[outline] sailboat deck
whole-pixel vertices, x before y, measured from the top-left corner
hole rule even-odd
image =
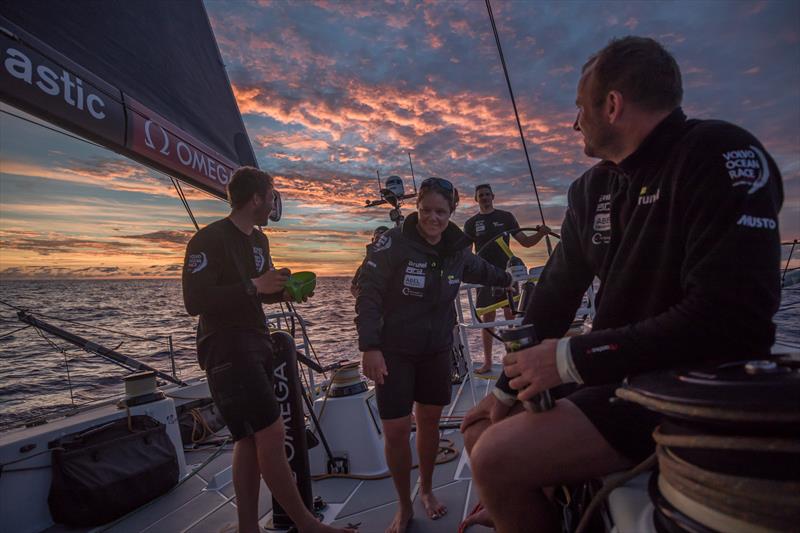
[[[141,532],[235,532],[237,523],[234,491],[229,475],[219,475],[231,466],[234,447],[229,443],[206,465],[170,492],[114,523],[92,530],[118,533]],[[344,478],[331,478],[313,481],[313,496],[321,496],[328,506],[322,511],[326,522],[342,527],[353,526],[363,533],[383,532],[390,522],[397,508],[397,499],[391,477],[367,480]],[[412,495],[415,507],[415,514],[408,531],[414,533],[453,532],[477,502],[468,461],[463,449],[463,439],[458,429],[446,429],[441,432],[442,438],[450,441],[457,452],[455,459],[436,466],[433,478],[434,491],[439,499],[449,510],[448,514],[436,521],[428,519],[417,496],[418,488],[418,470],[412,470]],[[452,388],[452,403],[443,411],[450,416],[461,416],[488,392],[500,370],[496,364],[493,373],[481,376],[471,375],[474,391],[468,379]],[[185,452],[187,470],[193,471],[205,462],[217,451],[217,446]],[[259,505],[260,524],[265,525],[271,519],[272,499],[269,490],[262,481]],[[45,530],[49,533],[75,532],[82,531],[57,525]],[[411,434],[413,458],[416,462],[415,433]],[[469,531],[477,533],[491,530],[474,525]]]

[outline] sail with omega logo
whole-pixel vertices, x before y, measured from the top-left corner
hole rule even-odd
[[[0,100],[222,198],[233,169],[241,165],[257,165],[205,8],[200,0],[169,1],[149,0],[126,1],[122,0],[56,2],[37,0],[3,0],[0,4]]]

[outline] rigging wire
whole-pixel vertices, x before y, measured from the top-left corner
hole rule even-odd
[[[65,322],[85,327],[90,329],[94,329],[137,340],[159,343],[164,345],[168,345],[169,341],[161,340],[163,336],[144,337],[135,335],[121,331],[103,327],[61,317],[58,317],[38,312],[31,312],[26,309],[19,307],[0,299],[0,304],[7,306],[18,311],[29,312],[43,318]],[[179,348],[187,350],[191,350],[195,348],[185,345],[173,344]]]
[[[407,151],[408,158],[412,176],[412,181],[414,188],[414,194],[417,194],[417,189],[413,167],[413,164],[411,158],[410,151]]]
[[[194,216],[190,206],[181,186],[178,180],[170,176],[170,180],[172,181],[174,187],[177,192],[179,197],[191,220],[196,230],[199,231],[199,226]]]
[[[319,357],[310,339],[307,334],[304,324],[301,321],[301,332],[303,337],[303,341],[307,348],[311,353],[319,366],[324,367],[321,362]],[[299,316],[292,302],[286,302],[287,307],[292,314],[292,334],[294,337],[294,317],[295,315]],[[328,379],[327,372],[323,371],[322,375],[326,379]]]
[[[490,0],[485,0],[486,5],[494,36],[508,89],[519,131],[520,136],[535,194],[543,226],[546,225],[545,219],[535,180],[531,162],[523,132],[520,118],[514,96],[504,55],[502,49],[499,36],[491,6]],[[552,247],[549,236],[545,236],[548,256],[552,255]]]
[[[791,244],[791,248],[789,253],[787,257],[786,264],[781,277],[781,287],[783,287],[785,282],[785,278],[787,273],[790,269],[789,268],[793,253],[797,244],[800,243],[800,240],[795,239],[790,243],[781,243],[782,247]]]
[[[55,350],[63,355],[66,369],[67,372],[68,384],[70,394],[70,398],[73,408],[76,406],[74,397],[73,388],[66,350],[59,346],[50,339],[44,335],[44,333],[38,328],[34,328],[38,335],[45,341]]]
[[[1,340],[12,335],[14,335],[13,334],[31,327],[30,325],[27,325],[13,330],[2,335],[0,335],[0,340]]]

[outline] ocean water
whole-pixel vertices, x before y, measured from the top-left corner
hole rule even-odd
[[[168,339],[172,336],[176,373],[183,379],[203,375],[196,362],[194,343],[196,319],[188,316],[183,309],[180,280],[74,280],[20,281],[2,280],[0,284],[0,301],[33,312],[39,318],[95,342],[137,359],[164,372],[171,373]],[[74,407],[120,394],[122,387],[121,379],[128,371],[52,336],[30,328],[14,332],[25,325],[16,318],[17,310],[0,303],[0,430],[36,418],[70,410]],[[322,364],[360,358],[354,321],[354,300],[349,291],[349,278],[342,277],[319,278],[315,296],[309,302],[295,306],[307,323],[311,340]],[[781,342],[800,349],[800,285],[784,291],[782,305],[775,318]],[[482,352],[479,331],[471,330],[468,337],[472,356],[480,359]],[[494,356],[499,358],[502,348],[495,342]]]

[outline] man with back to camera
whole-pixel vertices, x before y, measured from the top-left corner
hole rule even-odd
[[[182,277],[185,308],[191,316],[200,315],[197,332],[198,362],[206,372],[210,391],[235,443],[232,472],[237,504],[238,531],[242,533],[258,533],[258,506],[261,475],[274,496],[301,532],[331,533],[348,531],[321,524],[305,507],[293,478],[284,448],[284,427],[272,383],[272,352],[262,304],[291,300],[284,288],[290,273],[288,269],[273,270],[267,237],[253,226],[265,226],[273,206],[273,180],[268,173],[252,167],[241,167],[232,176],[228,186],[228,195],[232,208],[229,216],[208,225],[196,233],[188,244]]]
[[[467,220],[464,225],[464,232],[473,240],[476,253],[493,265],[502,269],[506,269],[508,257],[498,244],[486,244],[492,241],[501,233],[519,228],[519,224],[512,213],[494,208],[493,203],[495,196],[490,184],[481,184],[475,187],[475,198],[479,206],[479,212]],[[477,290],[476,308],[482,308],[496,303],[505,297],[504,288],[482,287]],[[492,349],[493,337],[488,329],[481,329],[484,352],[484,363],[475,373],[488,373],[492,366]],[[515,240],[526,248],[536,245],[551,230],[544,224],[534,235],[527,235],[520,231],[513,233]],[[495,321],[496,311],[490,311],[481,317],[485,323]],[[512,310],[506,305],[503,309],[505,318],[510,321],[513,317]],[[508,234],[502,238],[508,247],[510,240]]]
[[[687,120],[681,109],[682,87],[679,68],[673,57],[655,40],[628,36],[611,42],[584,65],[577,93],[578,115],[573,128],[583,134],[586,155],[604,160],[571,184],[561,241],[544,269],[524,321],[535,325],[541,344],[504,357],[504,372],[495,391],[469,412],[461,428],[471,452],[471,466],[484,505],[499,532],[557,531],[557,519],[541,488],[598,477],[633,466],[654,451],[650,435],[660,417],[635,404],[609,400],[625,376],[717,359],[756,358],[769,355],[775,332],[771,319],[780,303],[778,214],[783,200],[781,174],[757,138],[739,127],[721,121]],[[596,274],[601,280],[592,333],[563,339],[583,294]],[[534,414],[522,411],[513,394],[523,401],[563,383],[577,383],[581,387],[547,412]]]

